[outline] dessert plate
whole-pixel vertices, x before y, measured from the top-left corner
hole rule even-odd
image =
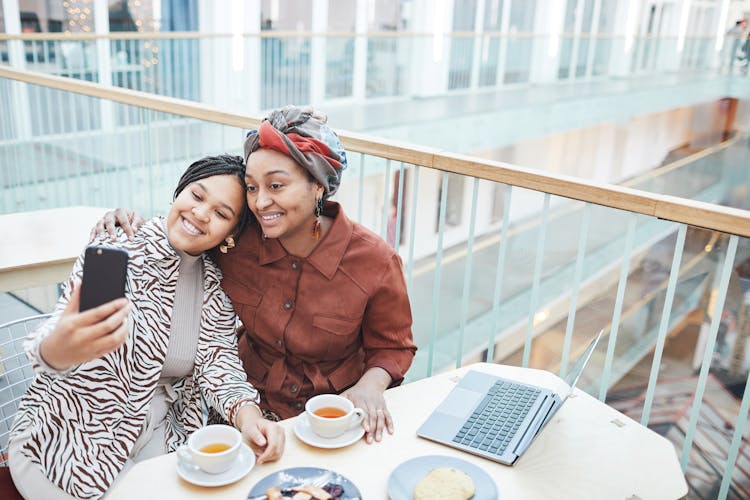
[[[475,493],[471,500],[495,500],[499,499],[497,488],[491,477],[481,468],[464,460],[448,456],[434,455],[416,457],[406,461],[395,468],[389,476],[387,492],[391,500],[411,500],[413,496],[413,491],[418,481],[435,468],[446,467],[451,467],[462,471],[471,477],[475,486]]]
[[[337,498],[341,500],[361,500],[361,495],[358,489],[350,480],[338,473],[330,470],[312,467],[298,467],[281,470],[270,474],[255,484],[249,493],[247,498],[248,500],[265,499],[266,490],[275,486],[281,489],[286,489],[307,484],[313,484],[319,487],[323,487],[327,485],[337,485],[343,488],[343,493]]]

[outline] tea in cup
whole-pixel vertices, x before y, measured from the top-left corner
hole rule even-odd
[[[360,425],[366,413],[360,408],[356,408],[350,400],[342,396],[331,394],[321,394],[308,400],[305,407],[307,418],[314,433],[323,438],[335,438]]]
[[[194,432],[188,439],[187,444],[180,447],[177,451],[179,461],[183,463],[197,467],[207,473],[216,474],[224,472],[231,468],[239,453],[243,437],[238,429],[227,425],[217,424],[204,427]]]

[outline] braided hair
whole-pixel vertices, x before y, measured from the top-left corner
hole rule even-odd
[[[191,164],[185,171],[181,177],[174,192],[173,199],[176,199],[179,194],[189,185],[202,179],[219,175],[230,175],[235,177],[242,188],[244,193],[246,190],[246,184],[244,179],[245,173],[245,165],[242,157],[234,155],[222,154],[223,155],[205,157]],[[249,219],[250,213],[247,204],[243,202],[243,206],[238,218],[238,222],[236,227],[235,240],[241,234]]]

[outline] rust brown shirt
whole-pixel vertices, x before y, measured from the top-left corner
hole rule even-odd
[[[277,239],[263,239],[257,223],[247,228],[234,249],[218,257],[224,277],[222,284],[243,324],[239,341],[240,355],[249,380],[261,394],[261,406],[287,418],[300,414],[308,397],[321,393],[340,392],[357,382],[367,368],[380,367],[389,373],[395,385],[401,382],[416,352],[411,330],[412,318],[400,257],[387,243],[369,230],[347,218],[337,203],[327,202],[323,213],[334,219],[329,231],[307,259],[289,255]]]

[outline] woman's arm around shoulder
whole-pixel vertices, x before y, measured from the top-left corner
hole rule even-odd
[[[82,252],[75,263],[69,279],[63,286],[61,295],[49,320],[28,336],[23,345],[35,371],[65,376],[79,364],[102,356],[120,347],[126,340],[128,331],[127,324],[129,305],[127,299],[118,299],[81,313],[79,309],[79,285],[82,275],[84,252]]]
[[[121,227],[128,239],[132,241],[137,230],[146,221],[141,215],[132,210],[121,208],[107,211],[91,230],[89,238],[92,241],[98,238],[110,237],[108,238],[113,241],[117,238],[117,226]]]

